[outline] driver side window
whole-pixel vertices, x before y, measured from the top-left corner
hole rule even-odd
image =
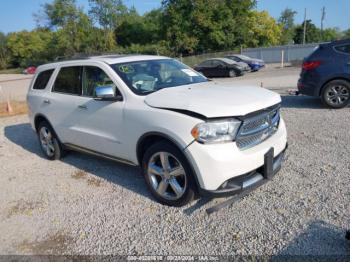
[[[83,96],[92,97],[96,96],[95,95],[95,91],[96,87],[111,86],[113,87],[115,95],[120,95],[119,91],[114,83],[109,77],[101,68],[93,66],[84,66],[83,71],[83,76],[82,80],[83,88]]]

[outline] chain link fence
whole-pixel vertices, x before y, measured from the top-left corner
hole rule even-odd
[[[240,53],[246,55],[250,57],[264,60],[267,63],[299,63],[306,57],[320,44],[315,43],[314,44],[298,45],[292,45],[278,46],[262,48],[250,48],[239,50],[235,50],[219,52],[205,53],[192,56],[182,57],[178,57],[177,59],[190,66],[193,66],[207,59],[221,57],[231,54],[236,54]]]

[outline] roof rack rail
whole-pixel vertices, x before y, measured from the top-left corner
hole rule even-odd
[[[89,59],[93,57],[97,57],[104,56],[102,57],[115,56],[123,56],[123,54],[113,53],[102,53],[96,52],[98,53],[77,53],[71,56],[59,56],[54,59],[57,63],[59,61],[63,61],[78,60]]]

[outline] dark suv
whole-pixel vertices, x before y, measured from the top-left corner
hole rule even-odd
[[[327,106],[333,108],[343,108],[350,104],[350,39],[347,40],[344,40],[321,44],[314,50],[314,52],[305,59],[302,66],[302,70],[298,84],[299,93],[307,95],[320,97],[323,103]]]

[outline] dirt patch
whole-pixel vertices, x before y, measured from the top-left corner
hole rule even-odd
[[[102,183],[102,180],[99,179],[94,177],[89,177],[88,179],[88,173],[82,170],[77,170],[70,176],[73,178],[78,180],[83,179],[83,180],[87,180],[87,184],[91,186],[100,187]]]
[[[8,212],[7,213],[7,218],[11,218],[12,216],[21,215],[31,216],[33,213],[35,211],[43,209],[44,204],[42,203],[44,202],[33,202],[21,200],[22,201],[17,201],[16,204],[9,208]]]
[[[85,171],[81,170],[78,170],[74,172],[75,173],[71,175],[72,178],[77,179],[85,179],[87,176],[88,175]]]
[[[87,184],[91,186],[100,187],[102,183],[103,182],[99,179],[95,178],[89,178],[87,182]]]
[[[1,102],[0,105],[0,117],[5,117],[19,115],[28,113],[28,109],[27,104],[25,101],[10,101],[9,105],[7,102]]]
[[[70,237],[66,235],[61,233],[57,233],[57,234],[52,235],[43,240],[30,242],[31,241],[24,241],[17,246],[17,249],[21,252],[25,253],[26,254],[41,255],[45,255],[62,254],[67,253],[68,246],[72,244],[74,240]]]

